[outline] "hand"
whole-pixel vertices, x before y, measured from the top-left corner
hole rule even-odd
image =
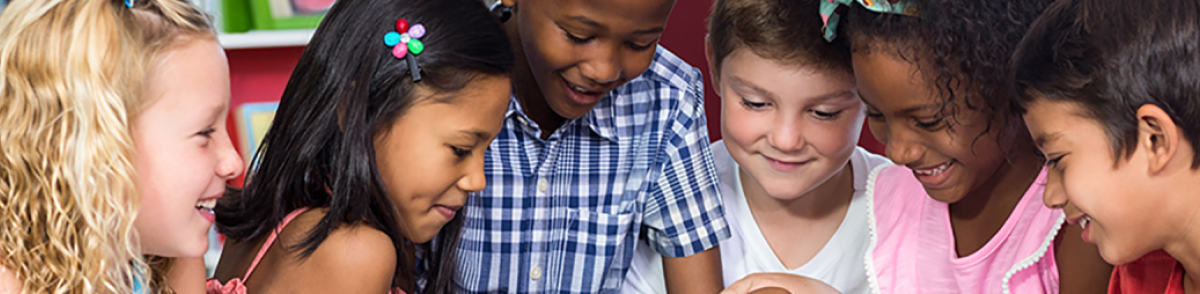
[[[789,293],[796,294],[840,294],[837,290],[828,285],[823,282],[810,278],[798,275],[779,273],[756,273],[748,276],[732,284],[720,293],[723,294],[746,294],[750,293],[763,294]]]

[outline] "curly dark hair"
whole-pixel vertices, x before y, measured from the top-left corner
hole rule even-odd
[[[873,12],[857,4],[851,5],[844,15],[841,35],[846,37],[853,52],[866,52],[872,50],[886,50],[903,60],[911,62],[934,82],[943,101],[942,113],[953,122],[959,106],[986,113],[989,122],[986,133],[995,125],[1002,126],[1001,134],[1016,135],[1023,127],[1022,121],[1008,110],[1013,96],[1008,65],[1012,53],[1030,25],[1052,1],[1048,0],[1013,0],[995,1],[973,0],[905,0],[918,9],[918,17],[895,14]],[[960,89],[970,89],[965,93],[960,93]]]

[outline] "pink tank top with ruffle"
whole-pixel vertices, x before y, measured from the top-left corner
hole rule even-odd
[[[1027,190],[999,231],[982,248],[968,256],[958,257],[955,247],[955,238],[949,219],[948,204],[931,199],[909,169],[901,166],[890,166],[876,170],[869,176],[868,188],[871,234],[867,261],[868,281],[873,293],[970,294],[998,294],[1002,293],[1039,294],[1058,294],[1059,279],[1053,242],[1064,220],[1061,210],[1047,208],[1041,202],[1047,173],[1043,170]]]

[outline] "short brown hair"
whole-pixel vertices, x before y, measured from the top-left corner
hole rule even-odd
[[[709,38],[712,48],[714,72],[718,72],[724,59],[740,46],[744,46],[761,57],[782,62],[786,64],[809,66],[819,69],[852,72],[849,50],[840,38],[830,42],[825,41],[821,33],[823,23],[819,15],[820,0],[715,0],[708,24]]]

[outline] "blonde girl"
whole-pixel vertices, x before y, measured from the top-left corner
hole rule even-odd
[[[242,167],[223,127],[228,100],[228,69],[221,49],[217,46],[207,16],[181,0],[20,0],[11,2],[0,16],[0,121],[0,227],[0,293],[113,293],[172,292],[165,284],[165,266],[151,266],[144,254],[171,257],[198,257],[204,253],[204,233],[211,223],[200,200],[223,192],[224,180],[237,175]],[[198,128],[190,134],[172,136],[184,128]]]

